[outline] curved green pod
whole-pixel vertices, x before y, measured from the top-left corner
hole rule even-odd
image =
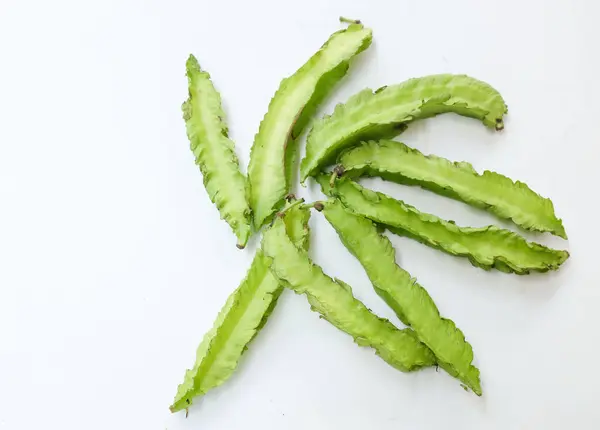
[[[567,251],[551,249],[539,244],[527,242],[525,238],[509,230],[499,228],[493,225],[480,228],[460,227],[453,222],[443,220],[434,215],[421,212],[412,206],[381,193],[369,190],[347,178],[342,178],[335,183],[333,194],[351,211],[384,226],[397,234],[409,237],[434,248],[439,249],[451,255],[467,257],[473,265],[488,270],[492,268],[505,272],[520,274],[527,274],[532,271],[541,272],[557,269],[570,256]]]
[[[275,306],[283,288],[270,271],[262,251],[259,248],[246,277],[235,291],[230,295],[218,316],[211,330],[207,332],[197,351],[195,364],[192,369],[186,371],[183,383],[179,385],[175,399],[169,410],[174,412],[188,408],[195,397],[203,395],[211,389],[220,385],[232,375],[249,344],[266,322]],[[309,210],[295,207],[285,212],[287,231],[294,245],[303,249],[308,249],[309,236],[308,231]]]
[[[289,78],[284,79],[269,105],[268,111],[261,123],[252,146],[248,174],[250,189],[250,204],[253,211],[254,225],[257,229],[264,225],[283,204],[285,196],[290,192],[291,170],[296,152],[297,139],[320,103],[335,85],[347,72],[350,59],[367,48],[372,40],[372,31],[358,24],[352,24],[347,29],[335,32],[314,56]]]
[[[409,371],[435,364],[435,358],[429,349],[417,340],[412,329],[399,330],[388,321],[377,316],[371,312],[358,300],[353,295],[351,289],[347,284],[329,277],[309,259],[307,252],[297,248],[287,235],[283,219],[278,217],[273,224],[263,235],[262,250],[268,259],[272,271],[282,284],[300,294],[306,295],[313,311],[317,312],[334,326],[352,336],[358,345],[372,347],[380,357],[393,367],[402,371]]]
[[[251,233],[251,213],[247,197],[246,179],[239,169],[239,162],[234,150],[234,142],[228,138],[228,129],[224,119],[225,115],[222,109],[220,96],[211,82],[209,73],[201,69],[195,57],[191,54],[186,63],[188,82],[189,97],[182,107],[187,133],[196,162],[202,172],[204,185],[211,200],[217,207],[221,216],[230,226],[236,235],[238,240],[237,244],[238,248],[244,248]]]
[[[389,240],[384,236],[378,233],[376,225],[370,220],[347,211],[339,200],[324,203],[323,213],[333,227],[348,250],[357,258],[364,268],[376,291],[396,313],[403,322],[414,329],[419,339],[433,351],[440,366],[460,380],[476,394],[481,395],[479,370],[472,365],[473,354],[471,345],[466,341],[464,335],[455,325],[453,321],[442,317],[433,301],[425,289],[411,275],[396,264],[395,251]]]
[[[418,185],[423,188],[486,210],[501,218],[511,220],[517,225],[527,230],[551,233],[566,239],[567,236],[561,220],[555,215],[553,203],[548,199],[540,196],[523,183],[494,172],[485,171],[480,175],[468,162],[455,162],[433,155],[426,156],[417,150],[395,141],[365,142],[343,153],[340,157],[339,161],[348,175],[360,175],[379,176],[387,180],[409,185]]]
[[[369,88],[354,95],[344,104],[339,104],[331,115],[323,118],[314,125],[307,138],[306,156],[302,161],[300,169],[300,178],[303,183],[308,176],[314,176],[326,165],[334,162],[340,151],[363,140],[390,138],[400,133],[413,120],[431,117],[442,113],[451,112],[481,120],[488,127],[498,130],[504,128],[503,117],[507,111],[507,107],[501,95],[488,84],[465,75],[442,74],[411,79],[400,84],[381,88],[374,92]]]

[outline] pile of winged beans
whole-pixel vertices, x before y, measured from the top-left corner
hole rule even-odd
[[[355,181],[363,176],[375,176],[400,184],[417,186],[488,211],[526,230],[551,233],[566,239],[566,232],[549,199],[540,196],[523,183],[494,172],[478,173],[471,164],[425,154],[392,139],[417,120],[449,112],[476,119],[492,130],[502,130],[507,107],[501,95],[489,85],[466,75],[431,75],[380,88],[362,90],[319,120],[312,119],[317,107],[348,71],[350,60],[370,46],[373,32],[356,21],[342,19],[349,27],[331,35],[324,45],[293,75],[283,80],[271,101],[253,143],[247,177],[242,174],[224,118],[219,94],[193,55],[186,62],[189,96],[182,108],[189,141],[210,199],[236,235],[238,248],[244,248],[252,232],[263,231],[262,241],[245,279],[229,297],[198,348],[196,361],[179,386],[170,411],[187,410],[194,398],[225,382],[236,368],[245,349],[266,322],[285,287],[306,296],[313,311],[340,330],[350,335],[358,345],[372,347],[379,357],[398,370],[409,372],[428,366],[440,366],[478,396],[482,394],[479,370],[472,364],[473,352],[462,331],[449,319],[441,316],[431,296],[411,275],[396,263],[395,250],[382,229],[408,237],[446,253],[467,258],[473,265],[484,269],[519,274],[557,270],[570,254],[530,242],[517,233],[493,225],[477,228],[460,226],[381,193],[364,188]],[[407,328],[401,329],[374,314],[353,295],[350,285],[326,275],[308,256],[309,238],[308,223],[312,207],[323,214],[337,232],[342,243],[361,263],[377,293],[394,311]],[[313,123],[306,140],[306,155],[300,164],[300,179],[315,178],[328,199],[311,205],[290,195],[297,159],[299,138],[309,123]]]

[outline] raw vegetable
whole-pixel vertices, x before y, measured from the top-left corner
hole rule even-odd
[[[556,217],[552,202],[531,190],[527,185],[519,181],[514,182],[506,176],[486,170],[481,174],[477,173],[471,164],[464,162],[455,162],[433,155],[426,156],[417,150],[395,141],[366,142],[342,154],[339,160],[346,174],[353,176],[363,175],[380,176],[387,180],[409,185],[418,185],[426,189],[489,211],[500,218],[512,220],[516,225],[531,231],[549,232],[563,238],[567,237],[561,220]]]
[[[186,372],[183,383],[179,386],[174,402],[170,408],[173,413],[191,406],[193,397],[204,395],[207,391],[220,385],[230,377],[237,367],[239,360],[251,341],[266,322],[273,309],[283,289],[278,281],[271,273],[260,248],[257,252],[247,275],[238,288],[230,295],[215,322],[213,327],[205,336],[197,351],[196,363],[192,369]],[[287,210],[285,220],[288,233],[295,246],[307,250],[309,241],[308,228],[309,211],[296,206]]]
[[[460,227],[383,194],[363,188],[353,180],[365,174],[424,188],[487,210],[526,229],[567,237],[561,220],[557,218],[551,201],[536,194],[527,185],[492,172],[477,173],[468,162],[456,163],[432,155],[426,156],[400,143],[384,140],[400,134],[413,121],[449,112],[474,118],[493,130],[502,130],[507,107],[501,95],[488,84],[464,75],[433,75],[409,80],[393,86],[361,91],[319,121],[313,118],[320,104],[347,72],[351,59],[370,46],[373,34],[357,20],[339,19],[350,26],[333,34],[318,52],[291,76],[282,81],[262,121],[252,147],[247,178],[240,172],[233,141],[229,137],[219,94],[193,55],[186,62],[190,98],[182,106],[188,137],[209,197],[237,236],[239,249],[245,247],[253,228],[257,231],[270,222],[245,279],[229,297],[197,350],[195,363],[179,386],[170,411],[187,410],[195,398],[224,383],[233,374],[245,350],[270,316],[284,287],[306,296],[313,311],[352,337],[357,345],[370,347],[391,366],[405,372],[437,364],[478,395],[482,394],[479,371],[473,364],[473,349],[451,319],[443,318],[427,291],[396,263],[395,250],[384,234],[386,228],[453,255],[467,257],[474,266],[523,274],[557,269],[570,254],[528,242],[516,233],[493,226],[480,228]],[[353,296],[351,287],[339,280],[330,278],[308,256],[310,206],[294,199],[292,192],[301,136],[309,128],[306,155],[300,165],[300,181],[313,175],[332,199],[312,206],[323,213],[350,252],[361,262],[376,291],[408,327],[402,330],[374,314]],[[322,174],[324,167],[335,162],[339,162],[329,177]]]
[[[308,176],[314,176],[326,165],[334,162],[340,151],[363,140],[389,138],[396,136],[405,128],[408,122],[447,112],[451,112],[481,120],[486,126],[498,130],[504,128],[503,116],[507,111],[507,106],[499,93],[488,84],[464,75],[441,74],[411,79],[400,84],[381,88],[374,92],[369,88],[354,95],[344,104],[339,104],[332,114],[315,123],[307,138],[306,156],[302,161],[300,178],[303,183]]]
[[[323,210],[324,215],[337,232],[340,238],[349,251],[356,257],[363,266],[376,291],[396,313],[401,320],[415,330],[418,338],[432,350],[442,368],[459,379],[477,395],[482,394],[478,369],[472,365],[473,354],[471,345],[466,341],[464,335],[451,320],[441,317],[435,304],[427,292],[411,275],[396,264],[394,248],[386,237],[378,233],[375,225],[372,221],[348,212],[338,200],[325,203]]]
[[[282,284],[300,294],[305,294],[311,304],[311,308],[336,327],[352,336],[358,345],[372,347],[381,358],[394,367],[402,371],[408,371],[435,364],[435,359],[430,350],[417,340],[412,329],[399,330],[388,321],[373,314],[359,301],[353,295],[350,287],[341,281],[332,279],[323,273],[322,269],[310,260],[306,251],[297,248],[287,235],[283,219],[278,216],[272,227],[264,233],[262,248],[265,255],[268,259],[272,271]]]
[[[228,223],[238,238],[237,246],[241,249],[245,247],[251,232],[251,212],[246,196],[246,179],[239,169],[239,162],[234,150],[234,142],[228,138],[228,130],[225,120],[225,116],[221,106],[221,98],[211,82],[209,73],[201,69],[195,57],[190,55],[186,64],[188,81],[189,97],[182,105],[183,115],[186,125],[187,133],[196,162],[202,172],[204,185],[212,202],[217,206],[222,218]]]
[[[372,31],[359,24],[352,24],[346,29],[334,33],[318,52],[292,76],[283,80],[271,102],[257,134],[252,147],[248,171],[250,190],[250,204],[254,213],[254,225],[257,229],[264,225],[281,206],[290,189],[292,173],[291,168],[294,164],[296,151],[297,139],[320,103],[334,86],[347,73],[350,59],[367,48],[372,41]],[[290,146],[290,152],[286,151],[286,146]]]
[[[487,270],[495,268],[501,271],[527,275],[530,271],[544,272],[557,269],[569,256],[567,251],[554,250],[538,244],[527,242],[524,238],[509,230],[501,229],[493,225],[480,228],[460,227],[454,223],[443,220],[434,215],[420,212],[412,206],[381,193],[369,190],[345,177],[336,181],[332,193],[339,198],[346,208],[379,224],[383,225],[395,233],[412,238],[420,242],[453,255],[467,257],[473,265]],[[324,186],[329,187],[329,178],[319,179],[326,182]]]

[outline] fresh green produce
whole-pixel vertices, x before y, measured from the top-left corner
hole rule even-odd
[[[365,188],[353,181],[362,176],[378,176],[398,183],[418,186],[491,212],[528,230],[551,233],[566,238],[562,221],[556,217],[552,202],[535,193],[525,184],[486,170],[481,175],[467,162],[452,162],[433,155],[427,156],[398,142],[386,140],[403,132],[411,122],[449,112],[477,119],[492,130],[502,130],[507,107],[501,95],[489,85],[465,75],[432,75],[414,79],[392,86],[360,91],[320,120],[313,119],[318,107],[347,72],[352,59],[370,46],[373,32],[358,21],[340,18],[348,27],[331,35],[325,44],[299,70],[281,82],[260,125],[251,150],[247,180],[240,170],[233,142],[229,137],[221,100],[207,72],[202,70],[192,54],[186,62],[189,97],[182,107],[189,140],[209,197],[237,236],[237,246],[244,249],[251,234],[269,223],[246,277],[228,299],[196,351],[196,361],[179,386],[170,411],[187,410],[193,401],[230,378],[250,343],[266,323],[285,287],[306,296],[312,309],[338,329],[350,335],[359,346],[367,346],[394,368],[407,372],[437,364],[478,395],[482,394],[479,371],[473,364],[473,349],[453,321],[443,318],[427,291],[396,263],[395,249],[383,233],[387,229],[453,255],[467,257],[474,266],[519,274],[557,270],[570,254],[527,241],[517,234],[491,225],[481,228],[461,227],[388,196]],[[349,285],[326,275],[308,256],[310,207],[322,211],[346,247],[362,264],[376,292],[408,327],[401,330],[376,315],[355,298]],[[300,180],[314,176],[331,200],[308,205],[293,196],[301,135],[308,129],[306,156],[300,164]],[[326,176],[324,168],[338,161],[338,165]]]
[[[561,220],[557,218],[551,201],[538,195],[525,184],[519,181],[514,182],[505,176],[487,170],[480,174],[476,172],[472,165],[466,162],[455,162],[433,155],[426,156],[417,150],[395,141],[364,142],[342,154],[339,161],[347,175],[354,176],[364,175],[379,176],[387,180],[409,185],[418,185],[433,192],[450,197],[489,211],[500,218],[512,220],[516,225],[528,230],[552,233],[563,238],[567,237]]]
[[[228,130],[225,120],[225,116],[221,106],[221,98],[211,82],[209,73],[201,69],[195,57],[190,55],[186,64],[188,81],[189,97],[182,107],[187,133],[196,162],[202,172],[204,185],[212,202],[217,206],[222,218],[230,225],[238,239],[237,247],[244,248],[251,233],[251,212],[247,198],[246,179],[239,169],[239,162],[234,150],[234,142],[228,138]]]
[[[335,85],[347,72],[351,58],[364,50],[371,44],[372,32],[359,24],[351,24],[348,28],[334,33],[318,52],[292,76],[283,80],[271,102],[257,134],[252,147],[248,172],[250,191],[250,202],[254,216],[254,226],[258,229],[267,222],[282,205],[291,185],[292,169],[295,160],[297,139],[310,120],[317,107]],[[285,149],[290,145],[289,152]]]
[[[263,252],[268,259],[272,271],[282,284],[300,294],[306,295],[312,309],[336,327],[352,336],[358,345],[372,347],[380,357],[393,367],[403,371],[408,371],[435,364],[435,359],[430,350],[417,340],[412,329],[399,330],[387,320],[378,317],[372,313],[359,301],[353,295],[350,287],[341,281],[332,279],[323,273],[322,269],[310,260],[306,251],[296,247],[286,232],[284,221],[281,217],[277,217],[272,226],[264,234],[262,244]],[[287,213],[282,216],[287,219]]]
[[[472,363],[473,354],[471,345],[466,341],[464,335],[451,320],[441,317],[435,304],[427,292],[411,275],[396,264],[395,251],[392,245],[386,237],[378,233],[377,228],[372,221],[347,211],[338,200],[325,202],[323,209],[324,215],[337,232],[341,240],[350,252],[357,258],[364,268],[376,291],[396,313],[403,322],[414,329],[419,339],[433,351],[440,366],[459,379],[477,395],[482,395],[479,371]]]
[[[485,83],[464,75],[441,74],[411,79],[400,84],[381,88],[374,92],[369,88],[354,95],[344,104],[339,104],[332,114],[315,123],[307,138],[306,157],[302,160],[300,178],[303,183],[308,176],[314,176],[326,165],[334,162],[340,151],[363,140],[390,138],[395,136],[403,130],[408,122],[437,115],[442,113],[451,112],[481,120],[488,127],[499,130],[504,127],[503,116],[507,111],[507,106],[499,93],[493,88]]]
[[[453,222],[443,220],[434,215],[420,212],[412,206],[381,193],[368,190],[345,176],[336,181],[333,189],[328,191],[330,179],[323,175],[317,178],[322,187],[341,201],[346,208],[357,214],[384,226],[397,234],[409,237],[434,248],[439,249],[452,255],[468,257],[472,264],[487,270],[494,268],[508,273],[526,274],[531,271],[544,272],[557,269],[569,256],[568,251],[554,250],[538,244],[527,242],[524,238],[509,230],[501,229],[492,225],[480,228],[460,227]]]
[[[264,325],[275,306],[283,288],[270,271],[260,248],[257,252],[247,275],[238,288],[230,295],[218,316],[212,328],[205,336],[197,351],[197,357],[194,367],[186,372],[183,383],[179,387],[170,411],[175,412],[189,407],[194,397],[204,395],[207,391],[220,385],[230,377],[237,367],[239,360],[253,338]],[[288,233],[295,246],[307,250],[309,241],[308,228],[309,211],[295,206],[286,211],[285,221]]]

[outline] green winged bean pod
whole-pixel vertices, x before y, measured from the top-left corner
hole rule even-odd
[[[523,237],[509,230],[499,228],[492,225],[480,228],[460,227],[454,223],[443,220],[434,215],[420,212],[415,208],[399,200],[394,199],[382,193],[371,191],[345,177],[336,181],[332,193],[351,211],[384,226],[394,233],[408,237],[452,255],[467,257],[473,265],[487,270],[494,268],[501,271],[519,274],[526,274],[532,271],[541,272],[557,269],[569,256],[567,251],[551,249],[539,244],[527,242]],[[329,178],[322,178],[326,183],[322,186],[329,187]]]
[[[185,373],[184,381],[178,388],[175,399],[170,409],[174,412],[188,408],[192,403],[193,398],[202,395],[225,382],[233,373],[237,367],[242,355],[259,330],[263,327],[275,306],[283,288],[270,271],[262,251],[258,249],[246,277],[235,291],[230,295],[218,316],[212,328],[205,336],[197,351],[196,361],[193,367]],[[285,221],[288,235],[295,246],[307,250],[309,241],[308,226],[310,211],[296,206],[286,211]]]
[[[286,233],[286,227],[282,218],[278,216],[272,226],[264,234],[262,244],[263,252],[268,259],[272,271],[282,284],[299,294],[306,295],[312,309],[336,327],[352,336],[358,345],[372,347],[380,357],[393,367],[402,371],[409,371],[435,364],[435,358],[429,349],[417,340],[411,329],[399,330],[388,321],[373,314],[358,300],[353,295],[350,287],[341,281],[332,279],[310,260],[306,251],[296,247]]]
[[[400,84],[381,88],[374,92],[369,88],[352,96],[345,104],[339,104],[332,114],[315,123],[307,138],[306,156],[302,161],[300,169],[300,178],[303,183],[308,176],[314,176],[326,165],[334,162],[340,151],[363,140],[390,138],[400,133],[408,123],[414,120],[431,117],[442,113],[451,112],[481,120],[488,127],[498,130],[504,128],[503,117],[507,111],[507,107],[501,95],[488,84],[465,75],[442,74],[411,79]]]
[[[223,219],[228,223],[236,235],[238,240],[237,244],[238,248],[244,248],[251,233],[251,213],[247,197],[246,179],[239,169],[239,162],[234,150],[234,142],[228,138],[228,129],[224,119],[225,115],[222,109],[220,96],[211,82],[209,73],[201,69],[195,57],[191,54],[186,63],[188,81],[189,97],[182,107],[187,133],[196,162],[202,172],[204,185],[211,200],[217,207]]]
[[[486,210],[503,219],[511,220],[517,225],[527,230],[552,233],[563,238],[567,237],[562,222],[555,214],[553,203],[548,199],[540,196],[523,183],[494,172],[485,171],[480,175],[468,162],[455,162],[433,155],[426,156],[417,150],[395,141],[380,141],[378,142],[366,142],[343,153],[339,160],[347,175],[356,176],[362,175],[379,176],[387,180],[409,185],[417,185],[423,188]]]
[[[250,204],[253,210],[254,224],[257,229],[264,225],[283,204],[285,196],[290,192],[292,174],[291,169],[294,164],[297,148],[297,139],[320,103],[340,79],[347,73],[350,59],[370,46],[373,32],[359,24],[352,24],[348,28],[334,33],[315,55],[289,78],[284,79],[269,105],[268,111],[261,123],[252,146],[248,174],[250,189]]]
[[[337,232],[340,238],[349,251],[357,258],[364,268],[376,291],[396,313],[403,322],[414,329],[419,339],[433,351],[441,367],[460,380],[476,394],[481,395],[479,370],[472,364],[473,354],[471,345],[466,341],[464,335],[451,320],[441,317],[438,309],[427,292],[411,275],[396,264],[394,247],[386,237],[378,233],[376,225],[372,221],[347,211],[339,200],[325,202],[323,210],[324,215]]]

